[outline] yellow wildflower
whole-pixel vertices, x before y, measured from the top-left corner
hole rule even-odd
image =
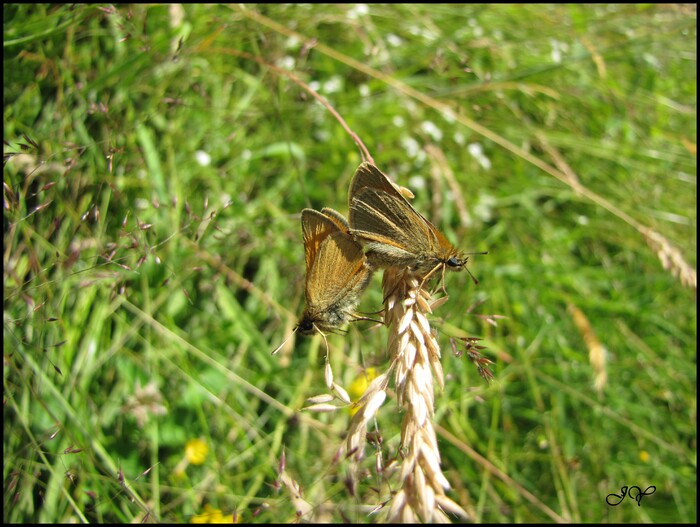
[[[372,367],[369,367],[352,382],[349,387],[348,392],[352,401],[355,402],[361,398],[369,385],[378,375],[376,368]],[[358,407],[350,407],[350,414],[353,415],[358,411]]]
[[[195,524],[206,523],[239,523],[240,520],[237,514],[224,515],[221,510],[213,508],[210,504],[205,504],[203,513],[193,516],[190,523],[197,523]]]
[[[189,463],[195,465],[199,465],[203,464],[209,452],[209,448],[206,442],[201,439],[191,439],[186,443],[185,450],[185,456]]]

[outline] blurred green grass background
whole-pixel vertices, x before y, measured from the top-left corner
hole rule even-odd
[[[346,488],[347,462],[333,459],[350,419],[347,410],[325,415],[300,412],[307,397],[325,392],[322,339],[295,339],[276,357],[269,354],[291,331],[303,307],[304,261],[299,215],[303,207],[331,207],[347,214],[347,189],[361,154],[338,120],[299,83],[322,95],[366,145],[380,168],[416,194],[414,205],[464,251],[490,251],[469,261],[478,286],[464,273],[447,275],[448,300],[432,317],[442,345],[446,387],[435,398],[443,470],[454,488],[448,494],[479,522],[696,522],[696,9],[689,5],[59,5],[4,5],[4,522],[210,521],[220,517],[260,523],[296,520],[296,505],[276,482],[283,453],[288,474],[299,483],[316,520],[372,522],[382,518],[367,512],[390,497],[392,479],[375,473],[373,447],[368,447],[367,472],[352,495]],[[386,368],[385,331],[362,321],[328,338],[336,381],[347,387],[368,367]],[[495,381],[486,385],[468,359],[452,352],[450,336],[479,336],[493,365]],[[390,398],[376,419],[384,462],[397,458],[401,412]],[[655,494],[609,506],[605,497],[625,486],[651,487]],[[379,310],[382,299],[378,274],[360,306],[367,312]]]

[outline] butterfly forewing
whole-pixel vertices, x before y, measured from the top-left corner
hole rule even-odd
[[[332,331],[350,320],[364,290],[367,286],[371,275],[371,269],[368,264],[361,245],[352,238],[348,231],[348,222],[341,214],[332,209],[325,208],[320,212],[306,208],[302,212],[302,229],[304,237],[307,270],[305,288],[306,307],[297,326],[298,331],[303,334],[311,334],[317,331]]]
[[[353,178],[349,192],[349,205],[352,206],[353,199],[360,190],[364,188],[374,188],[395,196],[407,202],[399,190],[397,185],[393,182],[375,166],[364,161],[358,168]]]
[[[318,253],[316,261],[307,275],[307,285],[306,289],[307,305],[312,306],[319,310],[347,301],[352,310],[357,304],[354,297],[359,301],[359,294],[366,284],[370,276],[370,270],[365,266],[362,248],[346,232],[336,231],[326,238]]]
[[[441,266],[447,266],[457,271],[465,263],[460,254],[440,232],[406,200],[399,187],[377,168],[369,163],[362,163],[357,170],[350,187],[350,233],[367,248],[367,256],[371,263],[377,267],[408,267],[421,274],[429,273]]]
[[[342,229],[342,223],[315,210],[307,208],[303,210],[301,218],[303,238],[305,250],[305,255],[307,275],[307,282],[309,273],[317,257],[318,252],[321,245],[329,235]]]
[[[426,224],[416,217],[417,214],[403,198],[374,188],[363,188],[358,192],[350,210],[351,221],[353,225],[354,234],[369,240],[378,241],[401,248],[411,247],[418,240],[431,236]]]
[[[336,330],[353,318],[358,318],[354,312],[360,300],[361,295],[368,285],[372,272],[361,245],[350,236],[348,222],[341,214],[330,208],[325,208],[320,212],[310,209],[304,209],[301,216],[302,230],[305,250],[306,270],[305,292],[306,306],[293,332],[308,335]],[[289,339],[289,337],[271,353],[276,354]]]

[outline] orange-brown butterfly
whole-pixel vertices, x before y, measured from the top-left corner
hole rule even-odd
[[[351,184],[349,194],[350,216],[350,234],[365,247],[367,260],[373,268],[392,267],[406,267],[426,280],[441,268],[444,274],[445,269],[456,271],[466,268],[467,256],[453,246],[435,226],[417,211],[406,199],[397,185],[392,181],[374,165],[364,162],[358,167]],[[474,281],[478,282],[467,268]]]
[[[305,289],[306,307],[294,330],[304,335],[309,335],[316,332],[333,331],[354,318],[359,318],[355,314],[361,295],[368,285],[372,274],[372,269],[366,259],[361,245],[350,236],[348,222],[341,214],[332,209],[325,208],[320,212],[307,208],[302,211],[301,222],[304,241],[306,265],[306,280]],[[279,351],[286,341],[272,353]]]

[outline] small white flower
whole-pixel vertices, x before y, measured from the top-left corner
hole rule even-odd
[[[471,17],[468,21],[468,23],[469,27],[473,29],[472,33],[473,37],[479,38],[479,37],[483,36],[484,31],[482,27],[481,27],[476,19],[472,18]]]
[[[313,138],[320,142],[324,142],[324,143],[329,141],[331,137],[331,133],[328,130],[324,129],[319,129],[313,132]]]
[[[408,182],[409,188],[414,189],[419,191],[426,188],[426,182],[424,177],[419,175],[414,175],[409,178]]]
[[[478,143],[470,143],[468,146],[468,152],[475,158],[480,156],[483,155],[483,147]]]
[[[285,56],[281,58],[277,61],[277,65],[281,68],[287,70],[294,70],[295,66],[295,62],[296,62],[294,58],[290,56]]]
[[[551,57],[553,62],[558,64],[559,62],[560,64],[562,59],[561,50],[554,48],[551,53]]]
[[[401,38],[394,34],[389,34],[386,36],[386,40],[389,45],[393,47],[397,47],[401,45],[403,42]]]
[[[467,146],[468,151],[482,167],[487,170],[491,168],[491,162],[485,154],[484,154],[482,145],[479,143],[472,143]]]
[[[443,117],[448,124],[452,124],[456,122],[456,117],[454,111],[450,108],[444,108],[441,113]]]
[[[483,222],[488,222],[491,220],[493,212],[492,211],[496,204],[496,198],[491,195],[487,194],[480,194],[478,199],[476,203],[473,208],[473,211],[476,217],[477,217]]]
[[[337,92],[341,90],[343,86],[342,80],[340,76],[333,76],[323,84],[323,89],[324,93],[328,93],[329,94]]]
[[[206,152],[202,150],[197,150],[195,153],[195,158],[198,164],[201,166],[205,167],[210,165],[211,163],[211,155]]]
[[[369,14],[369,6],[366,4],[355,4],[347,13],[348,18],[353,19],[357,19],[361,17],[365,16]]]
[[[295,36],[290,36],[286,41],[284,45],[285,49],[296,49],[300,46],[300,42],[298,38]]]
[[[403,136],[400,141],[402,146],[406,152],[409,157],[416,157],[420,149],[420,144],[416,140],[409,136]]]
[[[659,68],[660,67],[660,63],[657,57],[648,53],[644,53],[642,56],[645,61],[653,67],[655,68]]]
[[[421,125],[422,130],[432,138],[433,140],[438,142],[442,140],[443,132],[431,121],[424,121]]]
[[[552,47],[551,55],[553,63],[561,63],[562,59],[562,52],[567,51],[568,47],[566,43],[561,42],[555,39],[550,39],[550,44]]]

